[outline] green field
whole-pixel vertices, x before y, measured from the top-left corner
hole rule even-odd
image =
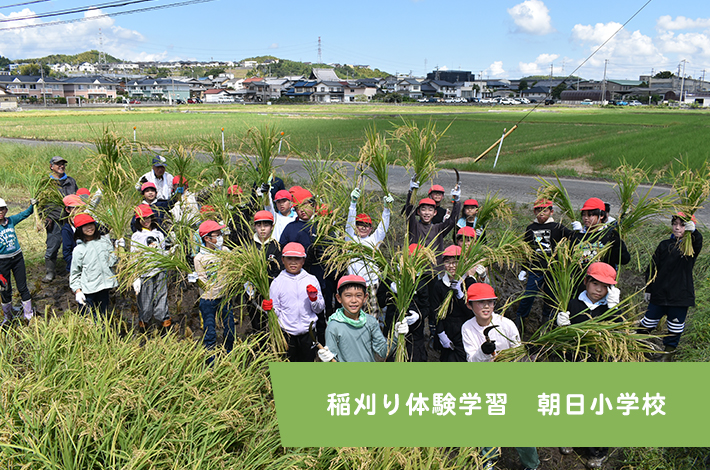
[[[199,144],[203,139],[220,139],[220,128],[224,127],[228,151],[238,152],[241,138],[248,127],[270,124],[284,131],[293,150],[312,152],[318,148],[331,146],[338,158],[351,159],[358,154],[367,126],[375,125],[379,131],[390,131],[405,118],[423,123],[432,118],[440,129],[451,126],[439,145],[438,154],[444,166],[455,166],[463,170],[520,174],[550,174],[554,171],[563,176],[608,177],[622,159],[658,172],[679,156],[687,157],[694,166],[706,161],[710,151],[710,115],[703,111],[680,111],[664,109],[581,109],[541,107],[531,113],[532,107],[523,109],[437,106],[356,105],[302,106],[232,106],[195,106],[175,108],[136,108],[132,111],[114,110],[34,110],[0,115],[0,136],[26,139],[84,141],[107,125],[126,138],[133,139],[133,126],[137,128],[138,140],[150,145]],[[497,167],[493,168],[494,151],[478,163],[472,161],[517,122],[520,127],[505,140]],[[401,147],[393,142],[394,153],[402,156]]]

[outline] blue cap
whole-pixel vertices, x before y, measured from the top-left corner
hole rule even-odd
[[[153,158],[152,163],[153,166],[161,166],[165,167],[166,159],[163,157],[159,155],[158,155]]]

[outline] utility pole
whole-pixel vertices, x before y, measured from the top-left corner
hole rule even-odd
[[[44,90],[45,85],[43,69],[43,65],[40,61],[39,65],[40,67],[42,84],[41,85],[41,93],[43,97],[44,103],[44,107],[47,107],[47,103],[46,99],[45,88]]]
[[[685,71],[686,59],[684,59],[681,61],[683,65],[683,69],[681,83],[680,98],[680,102],[679,107],[682,107],[682,104],[684,100],[683,97],[684,89]]]
[[[606,103],[606,75],[608,59],[605,59],[604,73],[602,83],[602,89],[601,104],[603,107]]]
[[[649,92],[648,101],[649,107],[651,104],[651,100],[652,92],[651,85],[654,74],[654,70],[652,67],[651,75],[649,76],[649,80],[648,84]]]
[[[552,82],[553,72],[553,64],[551,64],[550,67],[550,78],[548,90],[548,94],[552,99],[551,93],[552,85],[551,87]]]
[[[319,35],[318,40],[318,62],[319,64],[322,63],[322,55],[321,42],[321,38]]]

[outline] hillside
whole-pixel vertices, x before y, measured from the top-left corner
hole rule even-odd
[[[90,50],[75,55],[55,54],[49,55],[42,58],[16,59],[16,62],[23,63],[37,63],[39,62],[47,64],[66,63],[73,65],[81,64],[85,62],[94,63],[98,63],[99,51],[95,50]],[[108,54],[106,54],[106,63],[119,63],[124,61]]]
[[[297,75],[309,76],[313,68],[334,68],[336,73],[339,77],[344,79],[371,78],[382,78],[391,75],[387,72],[376,69],[370,69],[366,67],[335,66],[324,64],[316,64],[277,58],[273,56],[261,56],[244,59],[242,61],[253,60],[261,63],[267,60],[277,60],[280,62],[258,66],[247,73],[248,77],[262,76],[268,76],[279,77]]]

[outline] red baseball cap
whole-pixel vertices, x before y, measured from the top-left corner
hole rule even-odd
[[[597,198],[589,198],[584,204],[581,210],[582,211],[593,210],[597,209],[603,211],[605,210],[605,205],[603,201],[601,199]]]
[[[433,199],[429,198],[423,198],[423,199],[419,201],[418,207],[420,207],[423,205],[429,205],[435,207],[436,207],[436,203]]]
[[[265,210],[261,210],[261,211],[256,212],[254,216],[254,223],[259,222],[268,221],[272,223],[273,225],[274,219],[274,215],[270,212]]]
[[[431,194],[433,192],[440,192],[444,193],[445,191],[442,185],[432,185],[428,192],[428,194]]]
[[[173,177],[172,184],[175,186],[179,186],[181,185],[185,187],[188,187],[188,183],[186,179],[180,175],[178,175]]]
[[[200,224],[198,231],[201,238],[205,237],[207,235],[215,231],[218,231],[227,228],[223,225],[221,225],[215,221],[212,220],[208,220]]]
[[[446,248],[443,253],[443,257],[451,257],[460,256],[462,252],[462,250],[460,246],[456,245],[451,245],[447,247]]]
[[[286,244],[282,252],[282,256],[287,257],[297,257],[306,258],[305,250],[302,244],[295,242],[290,242]]]
[[[535,202],[533,208],[544,208],[551,207],[553,206],[553,202],[549,200],[545,199],[541,199],[536,201]]]
[[[313,194],[309,191],[299,186],[294,186],[289,190],[292,196],[292,200],[295,205],[298,205],[308,200],[313,198]]]
[[[370,216],[364,213],[363,213],[356,215],[356,219],[355,222],[358,223],[365,223],[371,225],[372,225],[372,220]]]
[[[242,194],[243,192],[243,190],[237,185],[233,185],[229,187],[227,192],[229,196],[230,195]]]
[[[75,216],[73,221],[76,228],[86,225],[90,223],[95,223],[95,220],[91,215],[84,213]]]
[[[76,195],[81,196],[83,195],[90,196],[90,192],[89,189],[85,188],[79,188],[76,193]]]
[[[494,288],[486,283],[478,282],[473,284],[468,288],[467,293],[467,301],[473,301],[486,300],[497,299],[497,296],[495,294]]]
[[[479,207],[479,204],[477,200],[475,199],[468,199],[464,201],[463,206],[472,206]]]
[[[460,228],[457,232],[457,237],[460,236],[464,236],[468,237],[475,238],[477,237],[475,229],[469,226],[467,226]]]
[[[293,198],[290,192],[284,189],[285,190],[280,190],[275,194],[274,198],[274,202],[281,200],[286,199],[293,202]]]
[[[157,191],[157,188],[155,184],[151,182],[145,182],[147,183],[143,183],[141,187],[141,192],[143,192],[147,189],[149,189],[151,188]]]
[[[410,255],[413,255],[419,247],[419,245],[415,243],[413,243],[408,246],[409,251]]]
[[[363,277],[356,275],[346,275],[341,277],[337,285],[337,290],[340,290],[341,286],[348,284],[354,284],[361,285],[367,287],[366,281]]]
[[[672,217],[677,217],[684,221],[691,221],[695,223],[697,222],[696,216],[692,215],[689,217],[683,212],[678,212]]]
[[[68,195],[63,198],[63,202],[66,207],[75,207],[83,205],[87,204],[86,203],[79,195],[75,194],[71,195]]]
[[[602,283],[609,285],[614,285],[617,283],[616,278],[616,270],[610,265],[606,263],[602,262],[595,262],[590,264],[587,270],[587,275]]]
[[[135,208],[135,214],[137,218],[146,218],[154,215],[154,213],[152,209],[149,205],[145,204],[141,204]]]

